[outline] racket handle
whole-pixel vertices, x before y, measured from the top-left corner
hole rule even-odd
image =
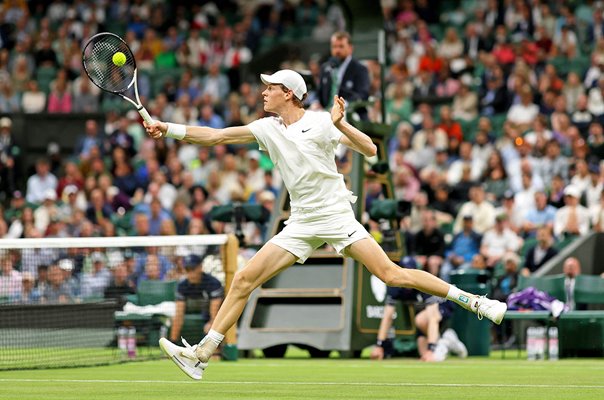
[[[143,107],[139,108],[141,109],[138,109],[139,114],[141,115],[145,122],[146,122],[149,124],[151,124],[155,122],[150,115],[147,110]]]

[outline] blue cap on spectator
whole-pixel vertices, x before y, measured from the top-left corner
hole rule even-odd
[[[183,260],[183,264],[186,269],[193,269],[200,265],[202,263],[203,259],[203,258],[199,256],[194,254],[190,254],[190,255],[185,256]]]
[[[406,268],[415,269],[417,268],[417,264],[414,258],[410,256],[404,256],[401,260],[399,264],[402,267]]]

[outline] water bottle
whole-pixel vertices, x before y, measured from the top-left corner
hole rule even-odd
[[[120,353],[123,359],[127,354],[127,343],[128,329],[125,327],[121,326],[118,328],[117,345]]]
[[[136,358],[137,345],[136,340],[136,331],[135,327],[131,327],[128,329],[127,344],[127,354],[129,359],[133,359]]]
[[[558,332],[558,328],[556,327],[550,327],[549,330],[549,359],[552,360],[558,360],[559,356],[559,349]]]
[[[529,361],[533,361],[537,359],[537,334],[536,329],[538,328],[532,327],[528,327],[526,336],[527,338],[527,358]]]
[[[546,328],[544,327],[537,327],[536,330],[537,337],[536,340],[536,359],[539,360],[543,360],[545,357],[546,334]]]

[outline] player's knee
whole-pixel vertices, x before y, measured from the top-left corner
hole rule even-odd
[[[386,284],[387,286],[396,287],[412,287],[412,283],[409,274],[403,269],[397,267],[393,264],[391,268],[387,268],[383,271],[383,275],[382,279]]]
[[[235,273],[229,295],[231,291],[235,294],[242,296],[248,296],[254,290],[254,286],[253,279],[246,274],[245,271],[239,271]]]

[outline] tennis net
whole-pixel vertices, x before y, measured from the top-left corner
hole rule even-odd
[[[0,240],[0,370],[92,366],[135,360],[144,360],[161,356],[156,340],[168,329],[177,281],[183,277],[183,258],[191,254],[205,256],[203,263],[204,272],[212,274],[228,289],[233,275],[237,268],[238,240],[232,235],[200,235],[189,236],[38,239]],[[132,290],[112,291],[106,288],[116,285],[120,274],[125,274]],[[227,343],[234,343],[235,331],[227,333]],[[164,308],[147,310],[144,306],[153,307],[160,303]],[[124,304],[130,305],[129,312],[122,311]]]

